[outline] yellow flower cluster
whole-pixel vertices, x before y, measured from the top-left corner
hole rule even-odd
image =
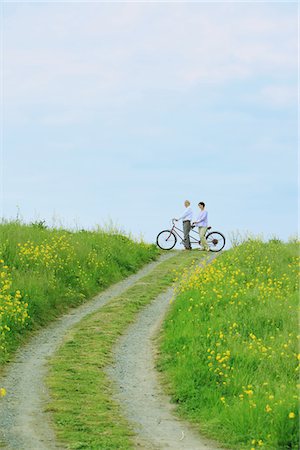
[[[57,270],[64,269],[64,265],[74,257],[74,249],[70,243],[67,235],[63,234],[60,236],[53,236],[50,241],[46,240],[40,244],[36,244],[29,240],[23,244],[18,243],[20,263],[27,268],[35,268],[39,266],[49,269],[55,268]]]
[[[28,312],[28,303],[22,300],[22,294],[18,289],[13,293],[11,292],[12,282],[11,274],[7,265],[5,265],[3,260],[0,260],[0,350],[2,353],[6,351],[8,342],[10,338],[10,334],[12,330],[15,332],[20,331],[25,328],[30,318]]]
[[[230,382],[230,375],[232,370],[233,372],[233,367],[230,363],[230,350],[226,350],[220,353],[213,349],[208,348],[207,351],[209,353],[208,358],[209,362],[208,363],[209,371],[213,372],[216,376],[216,384],[218,385],[222,383],[224,386]],[[224,333],[220,333],[221,336]]]
[[[99,260],[99,252],[95,249],[91,250],[88,254],[83,255],[86,269],[82,267],[78,259],[78,249],[75,248],[76,245],[66,233],[61,235],[56,235],[39,244],[37,244],[29,240],[23,244],[18,243],[18,253],[19,259],[22,269],[47,271],[49,285],[55,288],[57,283],[57,276],[68,280],[69,281],[75,280],[76,290],[69,286],[66,291],[66,295],[70,297],[78,296],[85,297],[82,293],[78,294],[78,286],[84,291],[92,283],[96,273],[100,278],[102,269],[106,266],[103,260]]]

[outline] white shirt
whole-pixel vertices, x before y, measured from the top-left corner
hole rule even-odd
[[[191,221],[192,221],[193,214],[192,209],[189,205],[189,208],[188,206],[183,214],[178,220],[182,220],[181,219],[184,221],[188,220]]]
[[[206,210],[204,210],[200,212],[194,223],[195,226],[201,227],[207,227],[208,225],[208,214]]]

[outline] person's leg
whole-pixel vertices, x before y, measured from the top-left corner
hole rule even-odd
[[[199,227],[199,234],[201,243],[204,249],[205,250],[209,251],[209,247],[206,240],[205,236],[207,229],[207,227]]]
[[[191,247],[190,241],[189,234],[191,227],[191,226],[189,221],[185,221],[184,223],[183,221],[183,226],[184,238],[183,242],[186,249],[190,249]]]
[[[200,242],[201,245],[202,238],[201,231],[201,227],[198,227],[199,236]],[[201,251],[201,248],[200,249]]]
[[[191,230],[191,222],[187,222],[187,243],[188,249],[192,250],[190,249],[192,249],[190,241],[190,237],[189,234]]]

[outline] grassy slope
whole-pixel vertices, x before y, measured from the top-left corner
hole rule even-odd
[[[182,271],[184,267],[191,265],[192,260],[202,258],[198,253],[181,252],[172,258],[159,264],[150,274],[139,281],[120,296],[114,299],[107,305],[84,320],[69,333],[65,344],[61,347],[51,363],[48,382],[53,400],[48,408],[53,412],[58,438],[67,444],[68,448],[79,449],[83,448],[92,449],[120,449],[124,450],[133,448],[131,427],[122,416],[118,406],[112,399],[112,387],[103,369],[111,362],[113,347],[119,336],[134,319],[137,312],[171,284],[174,278],[174,270]]]
[[[112,233],[106,233],[100,230],[96,232],[72,232],[65,230],[45,229],[34,226],[24,225],[18,222],[0,223],[0,362],[8,361],[12,351],[23,341],[27,331],[46,324],[70,308],[81,303],[106,287],[136,271],[144,264],[156,258],[159,252],[155,246],[135,242],[120,234]]]
[[[199,424],[199,429],[206,434],[216,438],[231,448],[266,449],[298,449],[298,416],[296,383],[298,374],[297,319],[298,293],[298,245],[292,244],[249,242],[227,252],[202,271],[197,269],[184,276],[176,299],[164,325],[160,345],[161,353],[158,366],[181,415]]]

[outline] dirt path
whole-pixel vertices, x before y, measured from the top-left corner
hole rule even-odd
[[[47,360],[51,357],[62,342],[68,330],[87,315],[97,310],[115,296],[119,295],[131,286],[138,280],[146,275],[157,265],[164,260],[174,256],[174,253],[166,253],[159,260],[148,265],[136,274],[113,286],[97,296],[91,301],[73,310],[56,321],[48,327],[35,335],[26,346],[19,351],[14,362],[9,365],[6,376],[0,379],[0,386],[6,388],[7,396],[1,399],[0,420],[0,438],[6,445],[7,449],[41,450],[63,448],[55,442],[55,436],[50,426],[49,416],[44,410],[47,403],[48,395],[44,383],[47,367]]]
[[[198,433],[192,430],[191,426],[177,419],[172,413],[173,408],[168,397],[163,393],[158,381],[158,377],[155,367],[155,349],[153,339],[157,334],[168,308],[173,291],[170,289],[162,294],[139,314],[134,324],[130,326],[127,333],[120,340],[115,351],[115,365],[109,368],[108,372],[116,384],[116,399],[120,403],[125,415],[134,425],[134,429],[138,437],[136,443],[136,448],[151,449],[194,450],[215,450],[219,448],[213,443],[200,437]],[[211,261],[216,255],[212,255],[207,262]]]

